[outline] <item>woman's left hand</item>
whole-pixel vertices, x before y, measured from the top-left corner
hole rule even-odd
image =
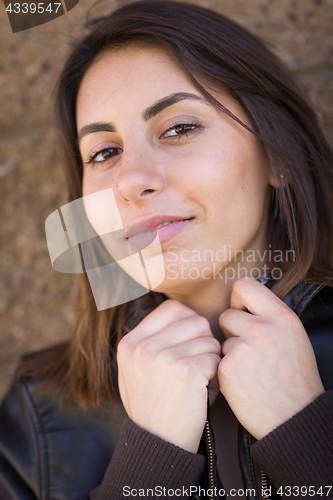
[[[219,322],[226,339],[222,345],[223,356],[218,369],[218,376],[220,389],[240,423],[258,440],[300,411],[324,391],[319,374],[313,349],[307,334],[298,316],[266,287],[252,278],[243,278],[235,281],[232,292],[230,307],[220,315]]]

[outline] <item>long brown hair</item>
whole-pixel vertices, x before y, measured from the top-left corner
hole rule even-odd
[[[83,77],[94,59],[101,51],[142,40],[161,46],[169,52],[196,88],[213,105],[240,123],[262,141],[272,169],[277,187],[272,192],[268,241],[271,249],[294,250],[296,263],[286,264],[282,278],[274,285],[274,292],[281,298],[301,281],[315,281],[327,284],[333,268],[333,153],[318,124],[316,116],[300,89],[280,62],[257,38],[227,18],[208,9],[185,3],[161,0],[143,0],[126,5],[107,16],[90,21],[87,26],[90,32],[75,47],[65,65],[58,81],[56,95],[56,117],[65,159],[70,201],[82,197],[82,161],[78,147],[75,115],[77,93]],[[23,373],[37,376],[55,387],[64,386],[66,397],[84,407],[101,403],[105,398],[114,400],[117,392],[115,362],[117,344],[122,336],[165,299],[163,294],[151,292],[129,303],[98,312],[86,276],[81,274],[78,313],[71,342],[59,347],[57,356],[53,350],[45,354],[45,359],[36,366],[33,359],[27,359],[22,365]],[[252,131],[211,96],[206,88],[222,88],[229,92],[244,108],[253,124]]]

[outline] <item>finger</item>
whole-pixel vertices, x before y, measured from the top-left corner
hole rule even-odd
[[[197,368],[195,368],[196,374],[200,368],[200,371],[207,383],[217,377],[217,372],[219,364],[221,360],[220,356],[213,354],[208,354],[200,354],[191,357],[191,360]],[[206,387],[209,384],[205,383]]]
[[[215,354],[221,357],[221,346],[219,342],[213,337],[205,337],[203,338],[199,338],[193,339],[165,349],[159,353],[160,356],[168,359],[174,362],[175,361],[182,358],[195,356],[201,354]]]
[[[183,318],[186,318],[192,316],[198,316],[197,313],[180,302],[172,299],[168,299],[161,304],[144,318],[135,329],[137,335],[144,337],[155,333],[167,326]]]
[[[253,316],[247,312],[237,309],[228,309],[219,316],[219,324],[221,328],[226,339],[235,336],[240,336],[244,332],[248,330],[250,320],[253,320]]]
[[[237,344],[240,340],[238,337],[232,337],[222,343],[222,352],[223,356],[226,356]]]
[[[194,339],[201,338],[209,338],[214,339],[209,323],[209,322],[203,317],[196,314],[176,321],[157,332],[149,335],[143,332],[138,333],[134,329],[131,333],[135,335],[134,346],[139,347],[144,355],[144,356],[153,357],[163,350]],[[217,340],[213,341],[216,345]]]
[[[258,315],[273,314],[278,312],[281,307],[288,307],[270,290],[264,285],[260,283],[256,280],[250,277],[244,277],[234,282],[231,296],[230,307],[236,309],[248,310],[251,314]]]

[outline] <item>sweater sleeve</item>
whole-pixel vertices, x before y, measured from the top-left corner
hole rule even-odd
[[[128,419],[123,422],[116,448],[101,484],[90,493],[91,500],[123,500],[127,497],[131,498],[135,494],[130,492],[135,489],[140,497],[139,489],[153,489],[154,494],[149,493],[149,498],[168,498],[167,490],[181,490],[180,496],[184,498],[183,489],[188,489],[197,482],[204,468],[206,460],[203,455],[191,453],[163,440],[139,427]]]
[[[267,475],[277,489],[282,486],[284,492],[286,486],[305,486],[318,488],[332,485],[332,489],[327,497],[327,490],[323,490],[324,494],[322,498],[333,498],[333,391],[326,391],[298,413],[251,446],[251,454],[254,461]]]

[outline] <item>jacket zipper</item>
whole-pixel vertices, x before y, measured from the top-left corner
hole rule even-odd
[[[209,471],[209,479],[210,487],[214,492],[214,485],[215,487],[214,480],[213,455],[212,438],[209,423],[207,419],[205,425],[206,437],[209,453],[208,459]],[[214,493],[210,498],[210,500],[214,500]]]
[[[212,437],[209,420],[207,419],[205,423],[205,427],[206,441],[208,449],[208,458],[209,480],[210,487],[213,493],[214,491],[215,484],[214,477],[214,455],[213,450]],[[268,489],[268,480],[267,476],[263,470],[261,470],[261,496],[259,491],[257,492],[259,499],[262,495],[263,500],[269,500],[270,496],[266,492]],[[209,497],[209,500],[215,500],[214,493]]]
[[[268,479],[266,475],[262,469],[261,471],[261,481],[262,495],[264,500],[268,500],[269,499],[269,495],[266,492],[268,489]],[[265,491],[265,494],[264,492]]]

